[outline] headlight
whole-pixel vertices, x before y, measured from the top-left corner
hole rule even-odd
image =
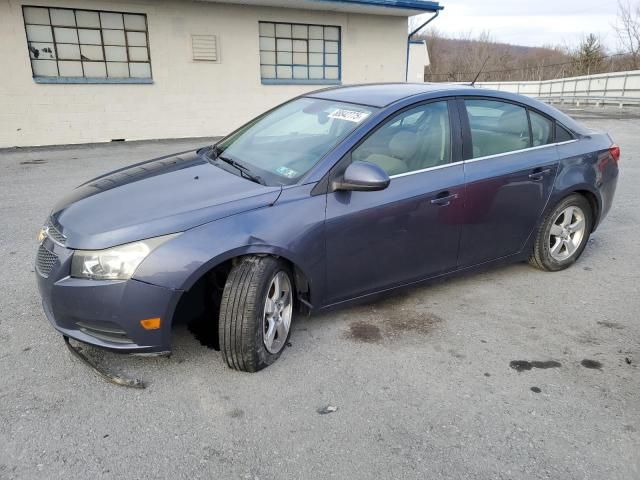
[[[172,234],[122,245],[103,250],[74,250],[71,267],[71,277],[86,278],[97,280],[125,280],[130,278],[143,260],[157,247],[180,234]]]
[[[47,227],[43,226],[39,231],[37,235],[37,239],[38,243],[42,243],[46,237],[47,235]]]

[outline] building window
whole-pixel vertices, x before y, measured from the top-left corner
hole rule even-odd
[[[44,80],[53,83],[71,82],[76,83],[92,83],[92,80],[122,82],[150,81],[152,77],[148,38],[147,19],[145,14],[138,14],[75,9],[23,6],[23,14],[33,75],[36,80]]]
[[[341,29],[337,26],[329,26],[285,23],[259,22],[260,67],[262,83],[339,83],[341,76]]]

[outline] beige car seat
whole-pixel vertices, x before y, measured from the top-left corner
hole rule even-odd
[[[415,133],[407,131],[400,131],[394,135],[389,143],[388,148],[390,155],[379,153],[372,153],[363,160],[376,164],[385,170],[390,176],[406,172],[410,170],[408,163],[414,156],[418,148],[418,137]]]

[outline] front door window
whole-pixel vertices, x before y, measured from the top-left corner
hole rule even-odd
[[[449,163],[451,154],[451,137],[448,107],[446,100],[422,105],[397,114],[381,126],[352,152],[352,161],[367,161],[378,165],[386,171],[390,176],[408,173]]]

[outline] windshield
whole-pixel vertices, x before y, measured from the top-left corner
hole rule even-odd
[[[328,100],[301,98],[283,105],[249,123],[233,134],[217,143],[211,153],[211,157],[235,165],[238,174],[245,173],[246,178],[253,178],[270,185],[283,185],[292,184],[305,174],[326,154],[376,110],[372,108]]]

